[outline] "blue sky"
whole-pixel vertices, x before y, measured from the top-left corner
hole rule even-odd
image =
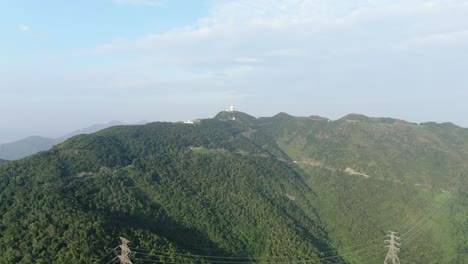
[[[152,0],[12,1],[0,0],[0,30],[2,34],[0,45],[0,110],[2,114],[0,143],[18,139],[30,135],[59,136],[76,129],[116,119],[127,122],[165,120],[171,121],[213,116],[216,112],[232,104],[254,116],[270,116],[282,111],[297,115],[320,115],[335,119],[350,113],[400,118],[415,122],[434,121],[450,121],[467,128],[468,74],[468,1],[460,0],[222,0],[189,1],[175,0]]]

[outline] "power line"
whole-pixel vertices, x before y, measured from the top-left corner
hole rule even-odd
[[[212,256],[206,256],[202,258],[213,258],[209,260],[212,263],[225,263],[234,264],[247,263],[251,263],[253,259],[251,258],[244,261],[236,261],[234,260],[230,261],[226,261],[224,257],[220,257],[217,259],[216,259]],[[134,252],[136,256],[141,255],[152,257],[155,257],[170,258],[174,256],[168,255],[160,255],[154,254],[156,255],[147,254],[135,251]],[[178,256],[187,259],[200,259],[199,256],[190,256],[184,255],[186,256],[179,256],[181,255]]]
[[[115,263],[117,260],[118,262],[118,257],[117,256],[115,257],[106,263],[106,264]]]
[[[449,205],[453,203],[460,194],[452,198],[449,202],[439,201],[440,202],[434,201],[425,208],[425,209],[418,213],[417,217],[406,221],[410,225],[411,226],[407,227],[408,232],[404,234],[411,234],[409,241],[413,240],[419,233],[423,231],[423,228],[429,224],[436,219],[436,218],[447,210]],[[464,182],[464,177],[458,177],[451,182],[449,190],[451,192],[455,191],[459,184]],[[340,256],[348,256],[359,251],[363,251],[372,249],[372,246],[362,248],[361,250],[354,250],[350,253],[340,253]],[[371,252],[368,256],[370,255],[374,255],[375,252]],[[423,223],[423,226],[419,225]],[[435,207],[432,206],[435,204]]]
[[[428,214],[432,214],[434,211],[438,211],[440,209],[437,207],[445,205],[443,201],[438,201],[440,202],[433,201],[433,202],[429,204],[426,208],[418,213],[417,216],[412,219],[408,222],[403,224],[406,225],[413,225],[413,227],[412,228],[408,228],[407,231],[401,236],[403,237],[413,229],[418,226],[419,226],[418,221],[420,221],[420,219],[424,219]],[[450,187],[449,192],[454,192],[460,184],[461,184],[466,180],[466,176],[461,176],[463,177],[460,177],[451,184]],[[433,207],[431,206],[435,206],[435,208]]]
[[[154,254],[154,255],[137,251],[132,251],[137,255],[135,256],[141,255],[153,257],[160,257],[167,258],[171,257],[176,256],[195,259],[200,258],[208,258],[211,263],[226,263],[233,264],[248,263],[252,263],[253,261],[257,262],[273,264],[299,263],[308,263],[315,262],[318,260],[329,260],[343,257],[340,255],[312,259],[300,260],[291,260],[291,256],[276,257],[262,258],[240,257],[228,257],[218,256],[200,255],[196,255],[172,253],[169,255]],[[265,259],[280,259],[275,261],[265,261]],[[225,260],[230,258],[233,260]],[[164,253],[165,252],[159,252]]]
[[[413,230],[411,235],[411,232],[407,232],[404,236],[409,235],[406,239],[405,243],[408,243],[415,239],[418,235],[422,233],[426,227],[435,221],[435,219],[444,213],[450,208],[449,206],[456,201],[456,200],[461,194],[459,193],[456,197],[452,198],[452,200],[438,210],[436,214],[432,216],[432,218],[427,219],[427,221],[416,229]]]
[[[137,260],[145,262],[157,263],[174,264],[183,264],[180,262],[172,262],[157,260],[148,259],[136,258],[135,257],[132,259]]]
[[[201,255],[181,253],[172,253],[170,254],[181,256],[193,257],[208,258],[214,258],[233,259],[240,259],[253,260],[256,258],[246,257],[227,256],[219,256],[205,255]],[[137,249],[140,250],[155,253],[167,254],[166,252],[158,251],[153,251],[141,249]],[[150,255],[150,254],[134,251],[135,253],[142,254]],[[286,256],[284,257],[277,257],[280,258],[286,258]]]
[[[314,262],[318,260],[329,260],[341,258],[340,263],[344,261],[342,257],[371,250],[375,248],[377,239],[357,245],[339,250],[339,249],[322,252],[319,252],[323,254],[336,252],[338,255],[307,260],[301,260],[291,261],[291,256],[281,256],[266,258],[267,259],[277,259],[277,262],[264,262],[265,258],[240,257],[228,256],[195,255],[191,254],[173,253],[170,255],[153,255],[136,251],[133,253],[154,257],[168,258],[174,256],[182,256],[190,259],[203,258],[207,258],[214,263],[245,263],[259,261],[263,263],[305,263]],[[431,223],[434,219],[447,210],[449,205],[453,203],[460,194],[459,192],[457,196],[448,201],[434,199],[426,208],[418,213],[416,217],[410,218],[406,221],[406,231],[401,237],[408,236],[407,242],[411,241],[422,232],[424,227]],[[395,232],[391,232],[389,241],[387,239],[389,249],[385,263],[399,263],[398,254],[400,244]],[[131,264],[129,256],[131,252],[127,244],[129,241],[121,237],[122,243],[121,247],[122,254],[118,257],[123,264]],[[456,189],[458,184],[463,183],[466,177],[461,177],[451,182],[449,191],[452,192]],[[160,263],[160,260],[134,258],[144,261],[154,261],[154,263]],[[384,250],[375,250],[364,256],[371,256]],[[168,254],[165,252],[160,252],[145,250],[151,253],[157,253]],[[101,259],[110,254],[104,255]],[[287,260],[289,262],[280,262]],[[144,251],[145,249],[137,249]]]
[[[454,203],[461,194],[459,191],[456,196],[451,198],[450,200],[445,202],[437,207],[433,208],[424,216],[417,220],[413,227],[407,229],[407,231],[401,236],[402,238],[407,236],[409,234],[411,238],[415,235],[413,234],[419,234],[421,230],[423,230],[430,222],[434,220],[440,215],[445,212],[452,203]],[[465,178],[459,181],[459,184],[462,184],[464,182]],[[453,192],[456,188],[455,186],[452,191]]]
[[[291,263],[291,256],[280,256],[270,257],[266,259],[276,260],[274,261],[265,262],[265,259],[256,258],[248,257],[226,256],[200,255],[189,254],[179,253],[169,253],[173,256],[178,256],[192,258],[200,258],[211,259],[208,261],[218,261],[221,263],[227,263],[229,259],[236,260],[240,261],[229,261],[229,262],[244,263],[249,263],[246,261],[260,261],[263,263]],[[374,240],[368,242],[361,245],[357,245],[349,248],[350,250],[336,250],[321,252],[320,253],[340,252],[339,254],[332,256],[324,257],[320,257],[316,259],[310,260],[297,260],[292,262],[299,263],[303,263],[314,262],[317,260],[330,260],[342,258],[359,252],[365,252],[374,249],[371,254],[375,254],[379,249],[376,249],[377,245]],[[134,253],[147,256],[156,256],[169,257],[168,253],[160,251],[148,250],[139,248],[138,251],[133,251]],[[150,253],[144,253],[140,251],[145,251]],[[245,260],[244,262],[240,262],[243,260]],[[372,244],[370,243],[375,242]]]
[[[115,251],[110,251],[110,252],[104,255],[95,262],[95,264],[96,264],[100,263],[103,259],[113,253]],[[116,258],[118,257],[114,257],[114,259]]]

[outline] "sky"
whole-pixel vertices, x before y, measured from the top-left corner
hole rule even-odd
[[[72,1],[50,0],[0,0],[0,114],[0,144],[33,135],[57,137],[92,124],[118,120],[126,122],[149,121],[174,121],[210,117],[230,105],[255,116],[271,116],[281,111],[300,116],[319,115],[335,120],[351,112],[377,117],[392,117],[415,122],[451,122],[468,128],[468,1],[464,0],[168,0],[88,0]]]

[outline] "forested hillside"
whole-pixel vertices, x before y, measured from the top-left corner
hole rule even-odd
[[[334,245],[338,247],[341,254],[350,261],[357,263],[378,263],[386,252],[383,242],[383,236],[390,230],[400,232],[402,240],[401,259],[407,263],[464,263],[468,261],[466,253],[468,248],[467,236],[468,230],[467,181],[468,169],[468,129],[461,128],[449,123],[440,124],[432,123],[416,124],[389,118],[371,118],[360,115],[349,115],[336,121],[318,117],[294,117],[283,113],[271,118],[262,118],[254,125],[260,132],[273,138],[280,147],[295,163],[309,186],[315,190],[321,202],[319,208]]]
[[[446,185],[448,180],[467,170],[468,165],[468,129],[461,128],[449,123],[443,124],[430,123],[416,124],[389,118],[370,118],[359,115],[349,115],[336,121],[330,122],[325,119],[288,117],[280,115],[272,118],[263,118],[257,127],[264,133],[275,139],[280,146],[292,159],[332,170],[345,170],[359,172],[370,177],[423,185],[430,187],[442,187]]]
[[[468,130],[449,124],[415,124],[393,119],[377,119],[352,114],[334,122],[322,117],[295,117],[282,113],[270,118],[256,118],[241,112],[222,112],[212,119],[206,119],[196,124],[153,123],[142,126],[117,126],[89,135],[76,136],[44,152],[0,166],[0,249],[4,252],[0,257],[0,263],[109,263],[118,253],[119,235],[130,239],[132,263],[379,263],[386,257],[385,236],[390,230],[398,232],[401,237],[401,263],[467,263],[468,206],[467,177],[468,155]]]

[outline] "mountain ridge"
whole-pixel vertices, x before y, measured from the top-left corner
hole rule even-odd
[[[24,175],[14,181],[32,181],[34,185],[62,189],[53,185],[68,186],[65,193],[58,192],[77,204],[82,204],[86,210],[80,209],[80,220],[93,208],[104,210],[110,206],[117,206],[118,201],[109,201],[101,193],[108,189],[98,184],[102,179],[116,189],[119,181],[128,182],[125,189],[118,188],[125,196],[145,205],[140,212],[128,205],[116,207],[116,215],[127,214],[136,223],[143,224],[146,218],[153,217],[162,225],[170,230],[141,229],[147,237],[157,230],[158,235],[153,241],[168,239],[173,246],[184,248],[184,243],[211,243],[210,248],[219,254],[237,254],[254,256],[261,259],[263,254],[269,256],[299,248],[315,257],[332,250],[320,225],[318,216],[305,206],[310,204],[308,188],[295,172],[276,159],[268,158],[274,155],[241,135],[243,128],[234,123],[212,120],[202,120],[199,125],[164,123],[152,123],[144,126],[124,127],[112,127],[90,135],[77,136],[44,152],[10,164],[5,170],[15,170],[16,166],[53,167],[45,179],[40,169],[26,179]],[[268,240],[273,234],[259,214],[264,214],[283,238],[276,238],[267,243],[267,247],[259,247],[259,242]],[[291,204],[287,196],[276,190],[280,190],[303,200],[296,204]],[[192,237],[181,239],[174,235],[176,230],[192,233]],[[180,213],[191,215],[197,221],[175,220]],[[53,221],[55,230],[61,234],[64,227],[61,221]],[[16,189],[7,174],[0,172],[0,176],[11,184],[12,191]],[[5,232],[25,232],[22,227],[15,229],[8,225]],[[127,234],[135,239],[141,236],[129,227]],[[50,206],[62,214],[56,218],[69,214],[65,209]],[[114,224],[123,225],[129,221],[119,216]],[[175,222],[167,225],[155,212]],[[162,191],[164,186],[175,191],[172,196]],[[15,262],[22,259],[9,255],[4,259]],[[250,231],[246,233],[230,233],[230,229]],[[20,197],[33,192],[16,195],[16,203],[21,203]],[[208,237],[194,234],[195,230],[202,230]],[[99,213],[105,223],[110,223],[105,214]],[[210,227],[203,223],[213,221],[219,224]],[[58,254],[53,261],[60,261],[64,256]],[[219,186],[213,191],[206,193],[212,185]],[[195,206],[198,213],[193,212],[187,205]],[[301,237],[302,232],[310,233],[310,237]],[[9,214],[5,213],[5,222],[10,222]],[[202,248],[194,253],[207,254]],[[265,189],[272,181],[277,185]],[[294,192],[298,188],[302,189],[304,194]],[[239,223],[231,222],[230,218],[236,218]],[[215,190],[223,188],[227,192],[220,192]],[[84,250],[83,254],[90,254],[89,250]],[[130,193],[124,189],[135,190]],[[166,242],[159,242],[163,247]],[[212,210],[219,213],[213,215]],[[192,150],[191,146],[199,147]],[[65,198],[55,198],[61,201]]]
[[[105,263],[111,261],[113,255],[105,258],[116,244],[120,235],[129,238],[133,252],[146,252],[147,257],[159,262],[202,263],[217,262],[204,256],[218,256],[218,261],[233,261],[230,257],[245,258],[261,263],[281,258],[286,262],[343,263],[381,262],[385,256],[383,238],[388,230],[399,231],[402,237],[401,259],[409,263],[465,263],[466,255],[458,254],[468,247],[464,234],[468,231],[466,223],[468,188],[466,181],[468,154],[468,129],[444,125],[416,125],[401,122],[360,117],[363,121],[355,122],[283,115],[257,118],[241,112],[234,113],[224,111],[212,118],[199,120],[193,124],[157,122],[139,126],[115,126],[87,135],[78,135],[45,151],[18,161],[7,162],[0,167],[0,248],[5,254],[0,259],[0,263],[28,263],[33,259],[45,262],[68,263],[94,262],[104,256]],[[364,244],[358,251],[349,249]],[[156,246],[162,253],[152,252]],[[32,245],[27,241],[42,241]],[[136,253],[135,264],[140,261]]]
[[[12,142],[6,143],[0,145],[0,158],[8,160],[17,160],[36,153],[47,150],[55,145],[63,142],[69,138],[77,135],[84,134],[88,134],[93,133],[98,131],[112,126],[123,125],[131,125],[126,123],[114,120],[110,122],[105,124],[95,124],[83,129],[80,129],[67,134],[58,138],[53,138],[38,136],[32,136]],[[142,124],[147,123],[146,121],[141,121],[135,124]]]

